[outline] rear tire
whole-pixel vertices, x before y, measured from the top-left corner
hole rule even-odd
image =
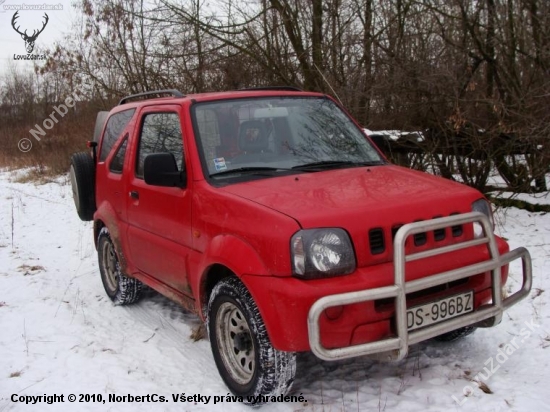
[[[291,388],[296,370],[296,356],[294,352],[286,352],[275,349],[270,342],[264,322],[252,297],[244,285],[235,276],[221,280],[214,288],[209,298],[207,326],[212,350],[217,367],[222,378],[233,394],[242,397],[245,404],[258,406],[265,402],[260,396],[273,396],[286,395]]]
[[[70,177],[74,202],[78,214],[81,220],[86,221],[91,221],[96,210],[95,197],[95,165],[91,156],[85,152],[76,153],[71,156]]]
[[[98,257],[101,279],[107,294],[112,301],[117,305],[122,305],[131,304],[139,300],[142,290],[142,283],[138,280],[127,276],[122,273],[116,250],[109,234],[108,229],[105,227],[101,229],[98,238]]]
[[[472,326],[466,326],[468,327],[463,327],[443,334],[436,337],[434,339],[441,342],[450,342],[458,340],[463,338],[473,333],[477,328]]]

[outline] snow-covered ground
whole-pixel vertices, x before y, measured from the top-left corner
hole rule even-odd
[[[177,411],[200,410],[246,411],[251,409],[224,399],[228,392],[217,372],[207,340],[194,341],[190,336],[199,323],[198,319],[165,298],[152,291],[136,305],[116,308],[107,298],[100,280],[90,224],[81,222],[76,215],[66,177],[44,185],[12,183],[9,172],[0,172],[0,411]],[[497,214],[498,230],[514,247],[526,245],[533,257],[534,282],[532,295],[507,312],[500,326],[481,330],[459,342],[444,344],[431,341],[413,347],[408,358],[400,362],[386,364],[363,358],[333,363],[323,362],[308,354],[299,355],[297,379],[293,394],[303,396],[307,402],[267,404],[261,411],[539,411],[550,410],[550,313],[548,304],[550,292],[550,214],[534,214],[515,209],[508,209]],[[53,394],[64,395],[64,403],[27,405],[10,399]],[[109,394],[119,396],[165,396],[167,403],[109,402]],[[173,394],[211,396],[207,405],[203,399],[189,403],[173,402]],[[106,402],[79,402],[80,394],[101,395]],[[511,266],[511,284],[517,288],[518,264]],[[68,394],[76,394],[77,402],[68,403]]]

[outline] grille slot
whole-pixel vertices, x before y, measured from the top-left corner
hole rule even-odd
[[[440,241],[445,239],[446,235],[445,227],[441,229],[438,229],[434,231],[434,238],[436,241]]]
[[[451,232],[453,237],[458,237],[462,235],[463,233],[463,229],[462,225],[451,226]],[[453,212],[455,213],[451,213],[451,216],[460,214],[457,212]]]
[[[425,232],[421,232],[414,235],[414,242],[415,246],[421,246],[426,244],[427,242],[427,235]],[[416,220],[415,223],[417,222],[421,222],[423,220]]]
[[[374,228],[369,231],[369,241],[371,254],[375,255],[383,253],[385,250],[385,245],[384,234],[383,229],[379,228]]]
[[[444,228],[440,228],[442,229],[438,229],[434,230],[434,240],[437,241],[441,241],[445,239],[446,235],[446,229]],[[434,219],[443,217],[440,215],[436,216],[434,216]]]
[[[452,233],[454,237],[457,237],[462,235],[463,233],[463,229],[462,225],[456,225],[458,226],[454,226],[450,229],[452,229]]]
[[[402,224],[398,224],[394,226],[393,226],[391,231],[392,233],[392,243],[395,238],[397,231],[404,225]]]
[[[414,235],[414,242],[415,246],[421,246],[427,243],[427,236],[425,232],[423,232]]]

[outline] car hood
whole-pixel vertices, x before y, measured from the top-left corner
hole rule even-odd
[[[478,191],[461,184],[421,172],[392,165],[340,169],[270,178],[225,186],[223,190],[278,211],[295,219],[303,228],[322,227],[342,227],[350,230],[360,222],[375,225],[377,221],[384,224],[403,223],[440,216],[471,211],[471,203],[483,196]]]

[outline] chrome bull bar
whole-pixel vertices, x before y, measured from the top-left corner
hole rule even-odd
[[[313,354],[324,360],[336,360],[360,356],[370,355],[387,360],[400,360],[408,355],[408,346],[462,327],[473,325],[485,327],[494,326],[500,322],[503,311],[527,296],[532,287],[532,267],[530,253],[522,246],[503,255],[499,253],[493,230],[487,216],[479,212],[468,213],[407,224],[401,227],[396,234],[394,241],[394,284],[390,286],[326,296],[316,301],[309,310],[308,320],[309,343]],[[480,307],[474,311],[418,330],[408,331],[406,320],[407,311],[406,302],[406,294],[436,286],[489,271],[491,272],[492,286],[492,303]],[[322,346],[320,335],[319,318],[327,308],[387,298],[395,298],[395,320],[397,336],[373,342],[332,349],[328,349]],[[427,258],[483,244],[487,244],[490,259],[482,262],[411,281],[405,283],[405,266],[406,262]],[[406,255],[405,250],[405,241],[410,235],[475,222],[481,224],[483,229],[483,237],[443,247]],[[521,257],[523,279],[521,289],[504,299],[502,293],[501,267]]]

